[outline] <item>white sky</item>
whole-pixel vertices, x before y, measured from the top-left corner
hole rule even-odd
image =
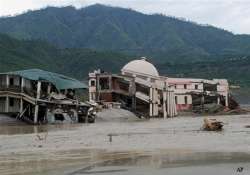
[[[25,11],[37,9],[48,6],[63,6],[72,5],[78,8],[84,7],[93,4],[98,3],[115,6],[125,7],[134,9],[141,12],[150,14],[153,13],[162,13],[168,15],[179,17],[183,17],[190,20],[203,24],[210,24],[233,32],[242,34],[243,33],[250,34],[250,0],[0,0],[0,16],[12,15],[19,14]]]

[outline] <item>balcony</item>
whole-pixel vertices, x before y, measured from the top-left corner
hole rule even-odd
[[[32,89],[24,87],[22,91],[22,88],[19,86],[12,85],[8,87],[5,85],[1,85],[0,88],[0,92],[3,91],[1,92],[6,91],[16,93],[24,93],[32,97],[36,97],[36,91]]]

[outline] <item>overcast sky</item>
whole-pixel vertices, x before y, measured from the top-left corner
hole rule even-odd
[[[183,17],[196,22],[203,24],[210,24],[233,32],[242,34],[243,33],[250,34],[250,0],[0,0],[0,16],[11,15],[19,14],[25,11],[30,10],[38,9],[47,6],[63,6],[72,5],[78,8],[84,7],[91,4],[100,3],[108,5],[130,8],[134,9],[141,12],[150,14],[153,13],[162,13],[168,15],[179,17]]]

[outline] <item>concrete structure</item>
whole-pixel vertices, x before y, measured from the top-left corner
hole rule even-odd
[[[184,78],[168,78],[168,81],[169,85],[174,87],[175,91],[175,99],[178,111],[186,110],[191,109],[194,104],[200,103],[207,103],[205,102],[211,103],[211,101],[207,100],[208,98],[212,100],[213,103],[221,104],[222,102],[225,107],[228,107],[229,99],[228,100],[229,89],[229,85],[227,80],[223,79],[218,79],[208,80],[204,79]],[[202,102],[202,98],[204,98],[204,101]]]
[[[123,106],[148,117],[173,117],[177,115],[177,111],[191,110],[195,104],[201,106],[207,103],[214,103],[223,104],[226,108],[228,105],[228,98],[229,88],[227,80],[223,79],[216,79],[212,80],[183,78],[172,78],[160,76],[155,66],[146,60],[146,58],[132,61],[125,65],[121,70],[121,74],[111,74],[102,72],[99,70],[89,73],[89,97],[90,101],[105,102],[122,102]]]
[[[68,118],[73,122],[78,122],[81,117],[86,114],[89,107],[88,105],[79,101],[74,91],[79,88],[86,88],[88,87],[78,81],[68,77],[58,74],[37,69],[32,69],[30,70],[18,71],[14,72],[0,73],[0,113],[4,113],[14,115],[18,119],[24,120],[24,121],[35,124],[40,123],[45,123],[49,121],[53,121],[58,120],[62,121]]]

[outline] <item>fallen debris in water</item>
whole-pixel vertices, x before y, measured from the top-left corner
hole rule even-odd
[[[112,134],[108,134],[109,138],[109,141],[111,144],[112,140]]]
[[[206,118],[204,119],[203,130],[210,131],[218,131],[222,130],[223,124],[223,122],[219,121],[215,120],[217,119],[212,119]]]

